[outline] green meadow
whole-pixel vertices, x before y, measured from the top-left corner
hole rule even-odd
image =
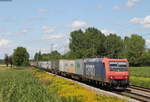
[[[130,70],[130,76],[131,74],[130,80],[131,84],[132,84],[145,87],[150,88],[150,67],[131,67]]]

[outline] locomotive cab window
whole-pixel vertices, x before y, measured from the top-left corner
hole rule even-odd
[[[128,62],[124,61],[112,61],[110,62],[109,63],[110,67],[110,71],[128,71]]]

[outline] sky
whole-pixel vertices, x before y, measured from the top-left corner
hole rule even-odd
[[[25,47],[29,53],[32,59],[35,53],[36,52],[40,51],[43,53],[47,53],[53,50],[58,50],[61,54],[66,53],[69,49],[68,47],[70,35],[69,37],[70,32],[79,29],[85,29],[89,27],[94,27],[98,29],[102,32],[107,35],[110,33],[115,33],[123,38],[132,34],[138,34],[142,36],[146,41],[146,47],[150,48],[150,8],[149,3],[150,5],[150,0],[9,0],[11,1],[5,0],[0,0],[0,55],[0,59],[4,58],[5,54],[11,55],[16,47],[21,46]]]

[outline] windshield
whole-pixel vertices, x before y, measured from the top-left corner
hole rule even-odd
[[[110,67],[110,71],[128,71],[128,62],[126,61],[112,61],[110,62],[109,63]]]

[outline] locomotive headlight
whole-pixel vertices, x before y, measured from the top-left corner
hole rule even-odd
[[[113,79],[113,76],[110,76],[110,79]]]

